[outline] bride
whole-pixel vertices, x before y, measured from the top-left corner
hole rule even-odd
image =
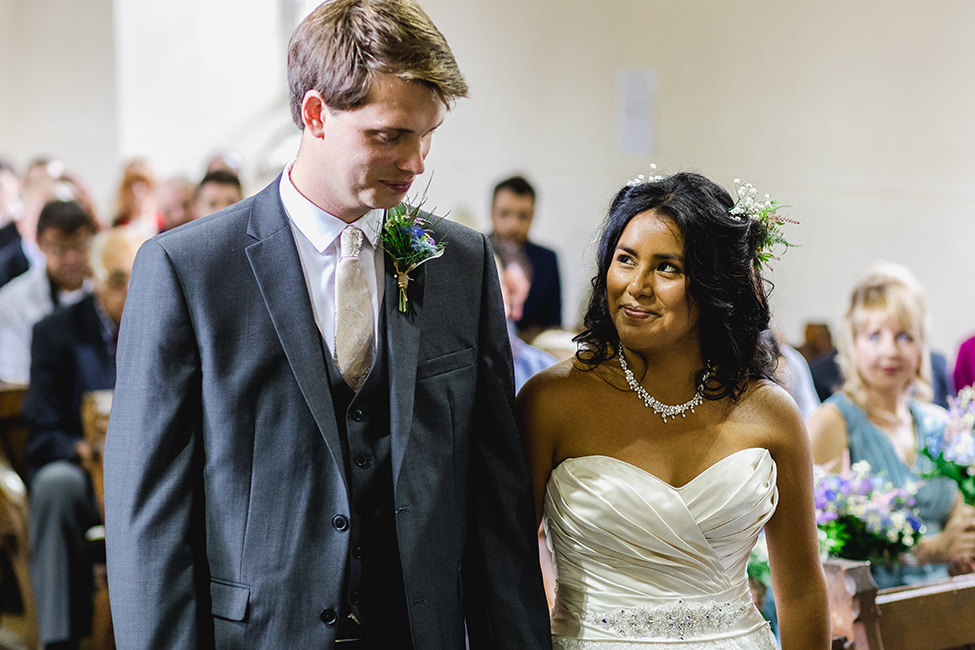
[[[769,210],[745,197],[736,208],[729,194],[701,175],[684,173],[631,182],[616,195],[599,239],[597,270],[577,355],[532,378],[519,395],[518,410],[530,462],[537,510],[553,549],[557,576],[552,621],[554,648],[569,650],[638,650],[664,643],[667,649],[774,649],[774,638],[750,598],[746,575],[748,556],[763,526],[766,532],[782,648],[827,648],[830,642],[826,592],[817,546],[809,445],[799,411],[787,393],[772,381],[774,359],[763,337],[770,317],[758,256],[768,252]]]

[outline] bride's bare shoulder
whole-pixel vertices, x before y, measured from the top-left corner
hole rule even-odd
[[[544,396],[551,393],[558,395],[564,395],[591,387],[591,383],[601,375],[603,370],[599,367],[591,368],[573,358],[568,358],[534,375],[524,386],[519,394],[540,395]]]
[[[556,413],[565,413],[571,410],[573,405],[580,405],[590,401],[594,390],[598,390],[598,386],[605,383],[601,377],[604,371],[598,366],[591,369],[574,358],[570,358],[548,368],[533,376],[523,387],[518,395],[519,410],[531,409],[537,413],[546,412],[550,415]]]
[[[805,428],[801,414],[794,400],[784,388],[770,380],[752,381],[741,398],[735,411],[735,419],[765,440],[765,445],[771,449],[793,445],[798,441],[806,441]]]

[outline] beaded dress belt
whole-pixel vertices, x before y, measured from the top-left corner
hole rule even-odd
[[[697,636],[701,634],[725,631],[729,626],[743,619],[753,606],[750,602],[736,601],[715,602],[701,605],[686,604],[680,599],[674,606],[622,608],[601,613],[585,613],[580,617],[582,621],[625,638],[673,638],[684,640],[685,636]]]

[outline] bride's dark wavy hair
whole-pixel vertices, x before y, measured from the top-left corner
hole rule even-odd
[[[702,356],[710,366],[710,375],[705,387],[705,398],[716,400],[728,396],[738,400],[751,379],[774,379],[775,356],[766,333],[770,320],[767,289],[772,287],[763,277],[757,258],[758,248],[766,233],[763,225],[747,217],[740,220],[728,214],[734,203],[728,192],[703,176],[692,173],[679,173],[657,181],[623,187],[613,200],[602,228],[597,251],[597,272],[592,281],[592,291],[584,320],[585,330],[574,339],[580,344],[575,357],[590,370],[617,355],[620,342],[609,311],[607,288],[607,275],[620,237],[627,224],[637,215],[650,211],[669,218],[678,229],[684,241],[684,265],[688,292],[700,310],[699,329]],[[708,369],[701,369],[696,379],[700,383]]]

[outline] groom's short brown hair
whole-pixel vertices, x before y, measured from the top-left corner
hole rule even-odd
[[[302,129],[301,107],[305,92],[314,89],[320,93],[330,109],[351,110],[366,103],[375,73],[384,73],[428,85],[449,107],[456,98],[467,97],[468,88],[446,40],[420,6],[412,0],[333,0],[321,4],[301,22],[290,39],[288,55],[288,77],[292,118]]]

